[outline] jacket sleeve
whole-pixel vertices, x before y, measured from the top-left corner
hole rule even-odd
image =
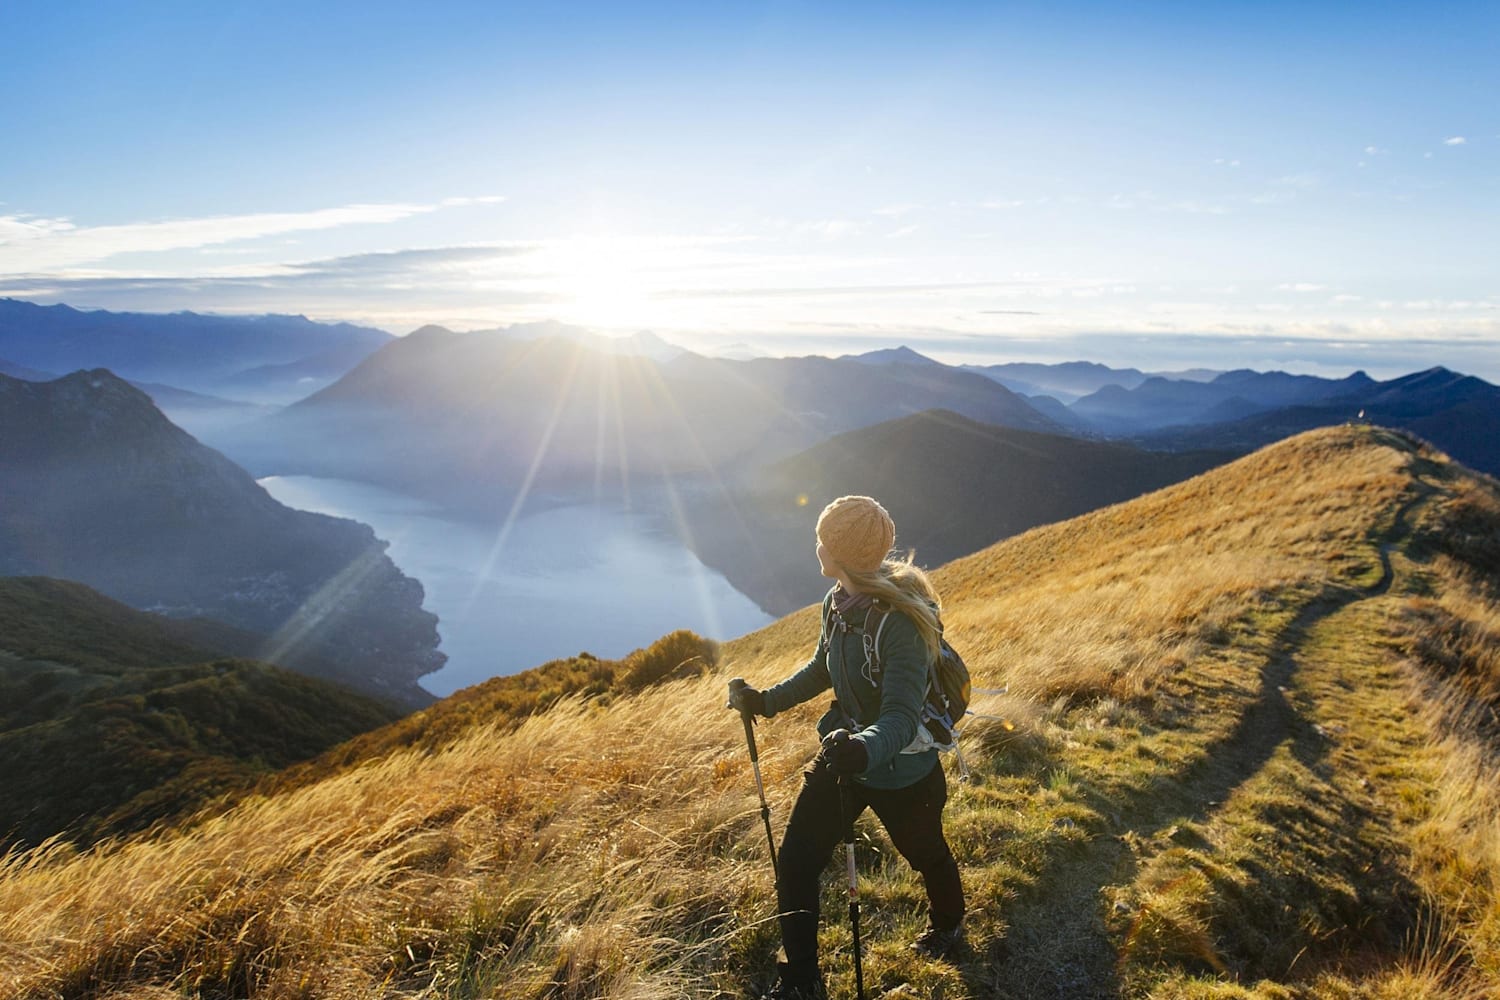
[[[928,674],[928,651],[911,619],[903,613],[893,612],[881,636],[879,654],[882,670],[879,713],[876,721],[860,730],[859,737],[865,744],[869,760],[866,773],[886,765],[915,739],[920,720],[920,712],[926,693]]]
[[[765,715],[769,717],[815,697],[832,686],[827,664],[827,647],[824,634],[832,592],[825,596],[822,607],[820,632],[816,650],[807,663],[792,675],[764,692]]]

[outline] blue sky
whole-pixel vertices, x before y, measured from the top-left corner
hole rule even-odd
[[[948,361],[1089,359],[1159,368],[1204,365],[1392,375],[1439,363],[1500,380],[1500,6],[1490,4],[533,4],[12,3],[0,6],[0,295],[140,311],[296,312],[406,331],[431,321],[462,329],[553,318],[618,332],[646,329],[702,350],[741,342],[771,353],[836,352],[906,343]]]

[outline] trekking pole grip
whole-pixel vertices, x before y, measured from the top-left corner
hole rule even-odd
[[[758,754],[754,736],[754,721],[753,714],[748,708],[740,707],[739,712],[745,729],[749,753],[752,763],[758,763]],[[733,705],[737,693],[748,686],[746,681],[742,678],[734,678],[729,683],[731,705]]]

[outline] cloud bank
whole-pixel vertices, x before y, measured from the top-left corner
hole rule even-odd
[[[87,227],[78,227],[69,220],[13,215],[0,217],[0,274],[37,274],[94,264],[122,255],[197,249],[294,233],[386,224],[446,208],[498,203],[495,195],[482,198],[451,198],[436,204],[387,203],[383,204],[357,204],[299,212],[281,212],[215,216]]]

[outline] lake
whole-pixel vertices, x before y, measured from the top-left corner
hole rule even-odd
[[[389,544],[388,554],[402,571],[423,583],[425,609],[439,616],[440,649],[449,656],[443,669],[422,679],[422,686],[440,697],[497,675],[506,675],[584,651],[606,659],[615,659],[682,627],[716,640],[736,637],[774,620],[704,564],[674,535],[660,531],[650,515],[605,506],[583,505],[552,508],[520,517],[502,538],[501,526],[454,519],[427,502],[365,483],[305,476],[275,476],[258,481],[276,499],[287,506],[362,521]]]

